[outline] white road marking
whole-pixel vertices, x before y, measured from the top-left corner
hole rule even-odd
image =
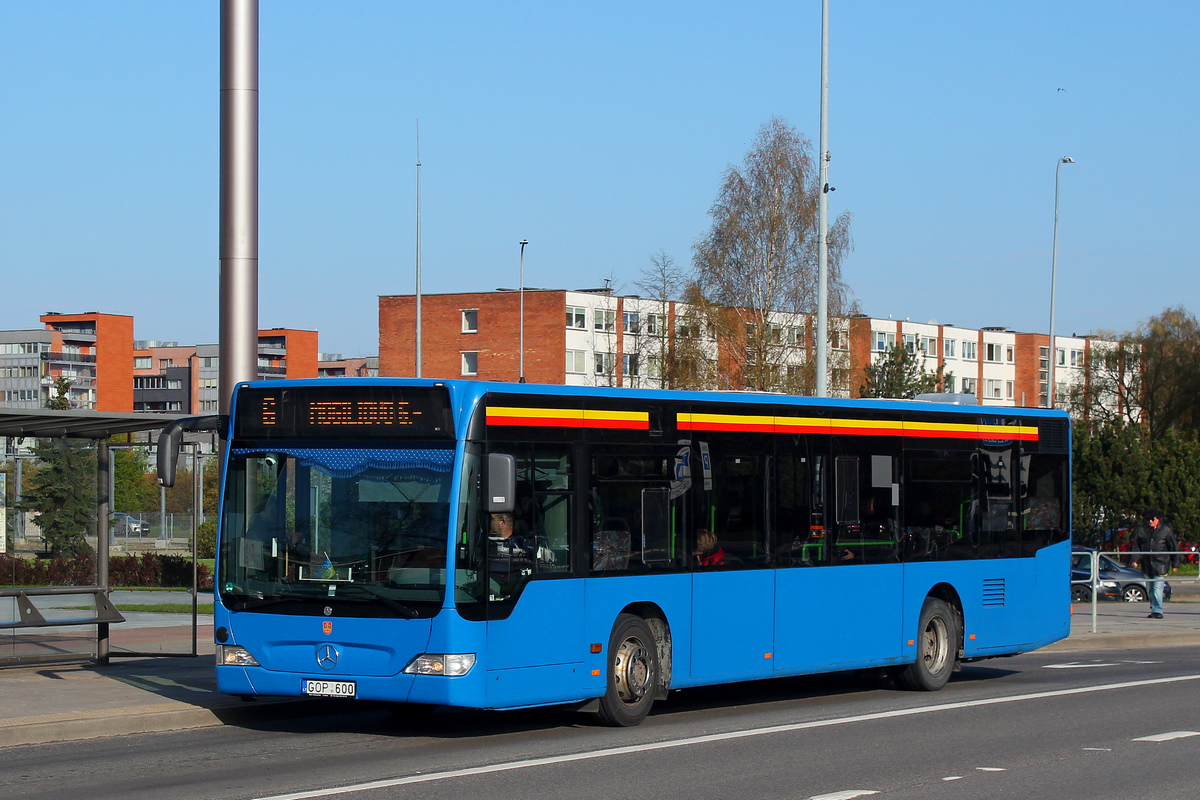
[[[1080,668],[1103,667],[1117,666],[1117,663],[1093,663],[1065,662],[1067,663],[1043,665],[1043,668],[1052,669],[1067,669]]]
[[[1112,752],[1112,748],[1089,747],[1084,747],[1083,750],[1088,751]]]
[[[858,790],[852,789],[832,793],[814,796],[809,800],[852,800],[859,797],[877,794],[879,792],[872,790]]]
[[[941,778],[944,782],[949,781],[954,781],[962,779],[962,776],[949,776]]]
[[[1200,732],[1190,731],[1174,731],[1143,737],[1136,738],[1131,741],[1161,742],[1200,735]]]
[[[984,767],[976,767],[977,771],[994,772],[999,772],[1006,771],[1006,768]]]
[[[1048,691],[957,702],[773,726],[617,747],[584,752],[500,763],[482,766],[392,778],[334,787],[274,795],[256,800],[302,800],[407,785],[610,757],[638,754],[652,751],[827,727],[1008,703],[1188,681],[1200,680],[1200,674],[1171,677]]]

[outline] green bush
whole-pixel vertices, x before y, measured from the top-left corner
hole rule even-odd
[[[96,579],[96,556],[89,552],[70,557],[31,560],[14,556],[10,554],[0,555],[0,575],[12,576],[13,586],[74,586],[93,585]],[[190,588],[192,576],[191,560],[182,556],[146,553],[140,556],[112,556],[109,561],[109,585],[115,587]],[[211,571],[206,564],[197,563],[197,578],[200,589],[211,589],[213,584]]]
[[[215,558],[216,545],[216,522],[215,518],[211,517],[199,525],[197,531],[197,557],[201,559],[211,559]]]

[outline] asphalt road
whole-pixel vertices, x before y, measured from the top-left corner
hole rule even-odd
[[[637,729],[616,730],[594,726],[582,715],[551,709],[504,713],[441,711],[417,719],[397,708],[346,703],[346,714],[250,725],[9,748],[0,778],[4,798],[155,798],[345,797],[366,800],[382,798],[668,798],[990,798],[1189,798],[1200,795],[1196,766],[1200,752],[1200,646],[1074,653],[1040,653],[967,665],[941,693],[922,694],[897,691],[868,676],[846,674],[679,691]]]

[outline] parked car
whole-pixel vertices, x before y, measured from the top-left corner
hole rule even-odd
[[[1119,599],[1125,602],[1143,602],[1149,600],[1149,591],[1146,578],[1140,570],[1122,565],[1108,555],[1100,555],[1099,560],[1098,590],[1100,599]],[[1072,553],[1071,568],[1071,590],[1072,602],[1091,602],[1091,561],[1093,549],[1075,546]],[[1171,586],[1167,582],[1164,588],[1164,600],[1171,600]]]
[[[149,523],[143,520],[136,518],[125,512],[116,512],[112,514],[112,522],[114,533],[123,533],[128,535],[141,536],[149,532]]]

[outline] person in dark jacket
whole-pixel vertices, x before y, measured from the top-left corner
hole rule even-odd
[[[1143,513],[1143,524],[1138,528],[1136,550],[1143,552],[1133,564],[1140,567],[1144,575],[1148,578],[1151,606],[1149,618],[1163,619],[1162,605],[1165,581],[1161,578],[1178,568],[1179,556],[1173,552],[1179,549],[1177,540],[1173,529],[1161,519],[1161,512],[1156,509],[1149,509]]]

